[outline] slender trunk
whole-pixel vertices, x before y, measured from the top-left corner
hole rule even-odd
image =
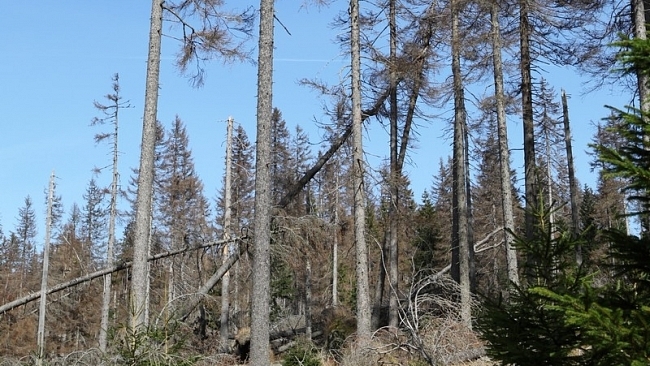
[[[647,16],[648,12],[646,9],[650,2],[642,0],[632,0],[633,19],[634,29],[634,37],[638,39],[647,39],[647,30],[646,25],[648,21]],[[650,84],[648,78],[648,76],[641,72],[637,72],[637,78],[640,106],[643,111],[648,111],[650,106],[650,100],[648,99],[650,96]]]
[[[530,49],[531,26],[529,20],[529,0],[520,0],[520,23],[519,27],[520,37],[520,53],[521,57],[520,62],[523,128],[524,138],[523,142],[524,154],[525,186],[525,199],[526,203],[525,220],[525,234],[527,239],[532,240],[534,233],[534,219],[531,206],[537,204],[536,195],[536,174],[534,128],[532,92],[531,67],[532,63]]]
[[[162,26],[162,0],[152,0],[151,21],[149,39],[149,50],[147,62],[147,70],[143,126],[136,206],[132,279],[129,305],[131,330],[136,331],[146,323],[145,311],[149,278],[147,257],[148,258],[153,187],[154,162],[156,134],[156,124],[159,78]]]
[[[338,306],[339,301],[338,298],[338,244],[339,226],[338,217],[339,195],[339,174],[337,168],[336,177],[336,186],[335,201],[334,214],[333,237],[332,260],[332,306]]]
[[[633,19],[634,29],[634,38],[643,40],[647,39],[647,24],[649,20],[648,17],[650,13],[650,1],[644,0],[632,0]],[[637,73],[637,79],[640,108],[643,113],[650,113],[650,80],[647,74],[646,74],[640,70]],[[644,214],[640,217],[642,233],[647,234],[650,230],[650,215]],[[650,136],[645,135],[644,140],[646,144],[650,142]],[[642,194],[648,195],[647,191]]]
[[[305,337],[308,342],[311,342],[312,336],[312,284],[311,286],[312,278],[312,271],[311,262],[308,256],[305,256]]]
[[[231,206],[232,154],[232,135],[233,121],[230,116],[227,121],[226,165],[224,192],[224,204],[223,239],[229,241],[231,226]],[[230,298],[229,293],[230,275],[228,270],[221,279],[221,304],[220,327],[220,337],[222,349],[226,350],[228,344],[229,332],[229,314]],[[222,262],[226,263],[229,257],[230,245],[224,245],[222,251]]]
[[[502,66],[500,29],[498,12],[499,6],[497,1],[493,1],[491,8],[491,18],[494,74],[495,92],[495,97],[497,113],[497,129],[499,149],[500,176],[501,180],[502,210],[504,226],[504,240],[506,252],[506,258],[507,274],[509,282],[514,285],[519,285],[517,255],[514,245],[514,222],[513,203],[511,183],[510,162],[510,154],[508,144],[508,140],[505,107],[505,97]]]
[[[272,91],[274,24],[274,0],[260,0],[260,19],[258,69],[257,135],[256,150],[256,161],[254,231],[253,276],[251,332],[251,350],[250,359],[252,365],[257,366],[267,365],[269,361],[269,310],[270,288],[270,252],[271,188],[270,175],[271,149]]]
[[[563,112],[564,134],[566,149],[567,162],[570,196],[570,201],[572,224],[572,236],[576,239],[579,232],[579,227],[578,190],[577,181],[575,176],[574,161],[572,149],[572,139],[570,129],[570,123],[568,111],[568,105],[566,93],[562,89],[562,104]],[[576,264],[581,265],[583,261],[582,250],[582,246],[578,243],[576,246]]]
[[[55,174],[53,170],[50,178],[48,194],[48,202],[46,220],[46,227],[45,240],[43,252],[43,258],[40,302],[38,326],[37,339],[37,347],[38,351],[37,356],[37,365],[41,366],[45,357],[46,352],[45,345],[45,322],[48,284],[49,264],[49,257],[50,241],[52,221],[52,208],[54,195],[55,179]]]
[[[471,256],[469,232],[469,220],[466,161],[466,112],[464,102],[464,90],[461,71],[460,56],[459,14],[460,8],[457,0],[453,0],[451,4],[452,18],[452,64],[455,115],[454,120],[453,177],[453,221],[452,244],[452,272],[460,286],[461,316],[462,321],[466,326],[471,328]]]
[[[373,307],[371,317],[371,329],[377,329],[382,325],[381,318],[382,316],[381,311],[383,306],[384,292],[386,280],[386,269],[387,259],[389,256],[389,230],[388,227],[385,231],[384,239],[381,246],[381,251],[379,261],[379,265],[377,279],[375,286],[373,300]]]
[[[391,91],[390,96],[390,168],[389,179],[390,199],[388,211],[389,227],[389,282],[390,286],[389,297],[389,326],[396,328],[399,324],[398,273],[398,244],[397,240],[398,222],[398,212],[399,182],[398,161],[397,163],[398,153],[398,121],[397,88],[397,35],[396,12],[396,0],[390,0],[389,5],[389,22],[390,34],[389,79]]]
[[[115,103],[113,142],[113,154],[112,177],[109,216],[108,238],[107,249],[107,259],[106,266],[110,268],[114,263],[115,230],[117,215],[117,204],[119,179],[118,164],[118,129],[119,125],[118,121],[119,103]],[[99,347],[100,351],[105,353],[107,349],[107,337],[109,325],[109,319],[111,296],[112,274],[108,273],[104,278],[104,282],[102,308],[101,321],[99,333]]]
[[[364,167],[363,149],[361,97],[360,31],[359,10],[359,0],[350,0],[351,48],[351,66],[352,112],[353,161],[354,219],[354,226],[356,255],[357,305],[357,335],[362,346],[369,341],[371,334],[371,316],[369,296],[368,269],[368,250],[365,235],[365,200]]]

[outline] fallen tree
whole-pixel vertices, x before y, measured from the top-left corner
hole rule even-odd
[[[116,265],[74,279],[48,288],[46,292],[47,295],[58,292],[79,284],[87,282],[110,273],[114,273],[131,267],[133,262],[123,262]],[[181,254],[188,252],[225,244],[233,242],[238,242],[245,238],[234,238],[229,240],[213,241],[193,246],[189,246],[176,250],[159,253],[148,258],[149,262]],[[35,292],[0,306],[0,315],[19,306],[20,306],[41,298],[41,292]],[[225,263],[217,270],[217,273],[226,271],[237,261],[240,252],[237,252]]]

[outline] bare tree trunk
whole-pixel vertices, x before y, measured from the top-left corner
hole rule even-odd
[[[371,336],[371,314],[369,294],[368,269],[368,250],[365,235],[365,199],[364,168],[361,102],[361,74],[360,49],[359,0],[350,0],[351,48],[351,72],[352,108],[353,164],[354,216],[354,224],[356,257],[357,303],[356,307],[357,313],[357,335],[361,345],[365,345]]]
[[[648,21],[646,15],[648,12],[645,7],[648,6],[648,1],[640,0],[632,0],[632,5],[634,29],[634,37],[638,39],[647,39],[647,30],[646,25]],[[650,84],[647,75],[641,72],[637,72],[637,80],[641,110],[648,111],[650,107],[650,100],[648,99],[650,96]]]
[[[501,182],[502,206],[504,226],[504,240],[506,251],[506,260],[508,280],[515,285],[519,285],[517,254],[514,245],[514,220],[510,165],[510,156],[508,144],[507,126],[504,100],[505,96],[504,89],[501,52],[501,41],[499,21],[499,6],[496,0],[491,3],[491,18],[494,74],[495,90],[495,97],[497,113],[497,129],[499,148],[499,157]]]
[[[232,154],[232,137],[233,119],[229,117],[227,123],[226,166],[224,190],[224,204],[223,239],[227,241],[230,237],[231,223],[231,206]],[[230,303],[229,288],[230,278],[229,271],[224,273],[221,284],[221,304],[220,327],[220,333],[221,347],[224,351],[228,345],[229,331],[229,311]],[[227,261],[230,254],[230,245],[224,245],[222,252],[222,260],[224,264]]]
[[[520,23],[519,27],[520,37],[520,53],[521,57],[520,62],[522,103],[522,112],[524,139],[523,141],[524,155],[525,183],[525,199],[527,209],[525,213],[525,234],[527,239],[532,240],[534,233],[534,219],[533,214],[530,209],[531,205],[536,205],[536,183],[537,177],[535,158],[534,124],[533,115],[532,87],[531,74],[531,67],[532,63],[530,49],[531,26],[529,20],[529,0],[519,0],[520,10]]]
[[[381,312],[383,304],[385,284],[386,282],[386,266],[389,255],[389,229],[386,227],[385,232],[384,239],[381,245],[381,248],[377,278],[375,285],[373,300],[373,305],[371,317],[371,329],[378,329],[381,325]]]
[[[156,135],[156,124],[159,78],[160,59],[162,28],[162,0],[152,0],[151,21],[149,39],[149,47],[147,71],[141,152],[138,180],[138,190],[136,202],[136,208],[131,291],[129,304],[130,308],[130,325],[132,330],[136,331],[147,322],[145,318],[147,301],[146,296],[148,288],[148,256],[151,221],[151,213],[153,189],[154,155]]]
[[[48,284],[49,264],[49,257],[50,241],[52,221],[52,210],[54,194],[55,181],[55,174],[53,170],[50,178],[48,194],[48,201],[46,221],[46,230],[44,247],[43,252],[42,278],[41,285],[39,316],[37,336],[37,347],[38,351],[37,356],[37,365],[41,366],[45,357],[45,322]]]
[[[119,125],[118,120],[119,108],[117,92],[119,91],[118,80],[117,74],[115,77],[116,99],[114,116],[113,147],[112,177],[109,216],[108,238],[106,260],[106,266],[110,268],[114,263],[115,230],[117,215],[117,204],[119,179],[118,164],[118,129]],[[99,350],[106,353],[107,347],[107,337],[109,325],[109,319],[111,296],[112,274],[109,273],[104,276],[104,286],[103,291],[101,321],[99,333]]]
[[[563,123],[564,123],[564,134],[566,149],[567,163],[570,194],[570,201],[572,224],[572,235],[575,239],[578,235],[580,222],[579,221],[578,198],[578,192],[577,181],[575,176],[574,161],[572,149],[572,138],[570,130],[570,123],[568,111],[568,103],[566,94],[564,90],[562,90]],[[579,266],[583,263],[582,246],[578,243],[575,248],[576,254],[576,261]]]
[[[109,273],[114,273],[132,267],[133,262],[123,262],[110,268],[103,269],[48,288],[47,293],[49,295],[77,285],[83,283],[87,282],[99,277],[102,277]],[[159,253],[148,258],[149,262],[185,253],[190,251],[213,247],[213,246],[227,244],[223,241],[215,241],[206,243],[192,247],[187,247],[173,251]],[[0,306],[0,315],[15,308],[41,298],[41,292],[35,292],[33,293]],[[234,264],[239,257],[238,253],[233,261],[233,256],[229,259],[228,264]],[[230,242],[242,240],[240,238],[230,239]]]
[[[648,20],[650,2],[646,0],[632,0],[632,5],[634,29],[634,38],[643,40],[647,39],[647,26]],[[637,73],[637,79],[640,110],[645,113],[650,112],[650,80],[647,74],[639,70]],[[641,230],[646,234],[650,229],[650,215],[645,214],[640,217],[641,225]],[[643,140],[646,142],[650,142],[650,136],[645,135]],[[644,194],[648,195],[647,190]]]
[[[460,45],[459,22],[460,7],[457,0],[452,0],[451,4],[452,20],[452,66],[455,114],[454,121],[453,178],[453,220],[452,241],[452,275],[460,285],[461,319],[466,326],[471,328],[471,277],[470,273],[471,267],[470,228],[467,183],[466,158],[466,136],[467,132],[466,121],[466,113],[464,101],[464,90],[461,71],[460,58]]]
[[[397,35],[396,12],[396,0],[389,0],[389,7],[390,49],[389,79],[391,91],[390,98],[390,171],[389,178],[390,200],[388,209],[389,229],[389,282],[390,286],[389,297],[389,326],[397,328],[399,324],[399,304],[398,293],[399,287],[398,274],[398,243],[397,239],[398,223],[399,176],[397,158],[398,160],[398,120],[397,87]]]
[[[251,332],[251,349],[250,360],[252,365],[257,366],[267,365],[269,361],[269,310],[270,288],[270,252],[271,188],[270,173],[271,151],[272,87],[274,26],[274,0],[260,0],[260,22],[258,68],[257,136],[256,149],[256,162],[254,232],[253,277]]]
[[[305,336],[306,340],[310,342],[312,339],[312,280],[312,271],[311,262],[308,256],[306,254],[305,259]]]
[[[338,298],[338,243],[339,227],[338,216],[339,194],[339,174],[337,168],[336,177],[336,192],[335,196],[334,219],[333,241],[332,256],[332,306],[338,306],[339,301]]]

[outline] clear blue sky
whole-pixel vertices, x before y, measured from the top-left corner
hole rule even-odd
[[[89,127],[90,120],[100,113],[93,108],[93,100],[104,102],[103,96],[111,92],[111,76],[120,73],[121,94],[134,108],[122,112],[120,122],[120,168],[122,185],[127,186],[130,169],[138,164],[142,117],[150,6],[148,1],[26,1],[5,2],[0,15],[0,223],[5,234],[14,229],[19,209],[28,194],[32,197],[40,223],[45,213],[45,191],[51,170],[56,170],[57,192],[62,197],[67,214],[73,202],[83,205],[82,195],[93,175],[92,169],[110,164],[109,146],[94,144],[93,137],[102,127]],[[213,199],[221,183],[224,159],[225,121],[230,115],[243,125],[254,142],[256,94],[256,67],[251,63],[224,65],[218,60],[208,64],[205,86],[197,90],[174,67],[174,58],[179,44],[166,37],[163,41],[158,119],[168,127],[177,114],[186,124],[197,171],[204,183],[206,196]],[[290,32],[290,36],[276,23],[274,91],[274,105],[280,109],[289,126],[300,124],[310,135],[313,143],[321,139],[313,120],[327,122],[321,107],[328,101],[320,99],[317,93],[296,83],[301,78],[316,78],[336,83],[347,75],[348,60],[333,41],[338,31],[329,24],[345,2],[336,2],[332,9],[303,8],[300,1],[278,0],[277,15]],[[593,184],[593,175],[589,173],[586,145],[593,135],[592,121],[597,121],[607,114],[603,104],[623,105],[629,98],[606,90],[583,97],[581,81],[571,70],[555,70],[545,77],[558,92],[562,87],[571,95],[570,110],[573,126],[578,175],[581,183]],[[451,141],[441,138],[444,125],[443,121],[420,121],[418,148],[411,152],[411,165],[407,167],[416,199],[430,186],[440,158],[449,155]],[[366,143],[371,161],[375,162],[387,155],[387,133],[375,123],[367,129]],[[513,149],[519,148],[521,127],[516,118],[511,118],[510,131]],[[513,168],[521,171],[521,152],[513,151]],[[242,8],[248,5],[259,6],[259,1],[239,0],[233,3]],[[110,177],[107,171],[96,178],[100,184],[109,184]],[[45,229],[39,228],[38,240],[42,240]],[[164,32],[171,34],[175,31],[165,25]]]

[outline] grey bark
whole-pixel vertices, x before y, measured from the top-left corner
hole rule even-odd
[[[646,0],[632,0],[632,4],[634,31],[634,38],[643,40],[647,39],[647,27],[650,3]],[[639,70],[637,73],[637,79],[640,108],[642,112],[648,113],[650,110],[650,81],[647,74]],[[641,215],[642,230],[646,231],[650,230],[650,219],[649,215]],[[646,142],[650,142],[650,137],[646,135],[643,140]],[[645,192],[646,196],[649,192]]]
[[[339,226],[338,217],[339,195],[339,174],[337,168],[336,177],[336,188],[335,201],[334,214],[333,237],[332,260],[332,306],[338,306],[339,301],[338,300],[338,244]]]
[[[649,5],[648,1],[640,0],[632,0],[633,19],[634,29],[634,37],[638,39],[647,39],[647,31],[646,24],[648,23],[646,7]],[[643,111],[648,111],[650,107],[650,100],[647,98],[650,97],[650,86],[648,76],[641,72],[637,72],[637,78],[640,106]]]
[[[46,351],[45,346],[45,324],[48,282],[49,266],[49,259],[50,241],[53,211],[52,210],[54,195],[55,175],[53,170],[49,181],[48,200],[46,222],[46,229],[43,253],[42,278],[41,282],[40,301],[38,326],[37,335],[37,365],[42,366]]]
[[[513,202],[511,185],[510,154],[508,144],[507,126],[505,108],[505,97],[503,77],[501,50],[501,41],[499,19],[499,6],[497,1],[493,1],[491,5],[491,19],[494,75],[496,108],[497,112],[497,130],[499,150],[500,174],[501,178],[502,210],[504,226],[504,241],[506,252],[506,261],[508,280],[515,285],[519,285],[517,254],[514,245],[514,221]]]
[[[203,299],[208,293],[239,259],[241,255],[247,248],[240,248],[239,250],[234,252],[217,270],[197,291],[191,298],[180,313],[180,317],[181,321],[185,321],[196,307],[200,304]],[[226,246],[234,242],[238,243],[240,242],[231,240],[223,244]]]
[[[453,163],[453,209],[452,252],[452,275],[460,285],[461,320],[467,327],[471,329],[471,284],[470,278],[471,260],[469,207],[467,186],[466,141],[467,136],[466,113],[464,98],[464,88],[462,78],[460,60],[460,45],[459,22],[460,7],[457,0],[452,0],[451,4],[452,20],[452,66],[454,97],[454,107],[455,111],[454,122]]]
[[[305,256],[305,337],[308,342],[311,342],[312,338],[312,276],[312,272],[311,261],[308,256]]]
[[[371,338],[371,314],[369,294],[368,271],[368,250],[365,235],[365,200],[364,167],[362,126],[361,91],[360,34],[359,5],[359,0],[350,0],[350,14],[351,34],[350,38],[351,56],[352,129],[353,145],[353,165],[354,215],[354,224],[356,260],[357,302],[356,308],[357,316],[357,335],[362,346]]]
[[[398,272],[398,243],[397,239],[398,223],[398,206],[399,190],[398,151],[398,120],[397,87],[397,35],[396,12],[396,0],[390,0],[389,4],[390,52],[389,79],[391,91],[390,100],[390,169],[389,178],[390,200],[388,209],[389,229],[389,282],[390,286],[389,297],[389,326],[397,328],[399,324],[399,304],[398,293],[399,289]]]
[[[231,206],[232,156],[232,137],[233,121],[230,116],[227,121],[226,165],[224,192],[224,207],[223,230],[223,239],[227,241],[230,237],[231,223]],[[225,272],[222,278],[221,299],[220,330],[220,337],[222,349],[228,344],[229,328],[228,330],[229,314],[229,308],[230,302],[229,289],[230,277],[229,272]],[[222,259],[223,263],[227,262],[230,254],[230,245],[224,245],[222,252]]]
[[[100,270],[48,288],[46,293],[47,295],[58,292],[76,285],[90,281],[96,278],[104,276],[109,273],[114,273],[132,267],[133,262],[122,262],[111,267]],[[176,250],[159,253],[148,258],[149,262],[185,253],[190,251],[213,247],[219,245],[224,245],[228,243],[241,240],[241,238],[234,238],[228,242],[220,241],[210,242],[192,247],[187,247]],[[15,308],[26,304],[35,300],[40,299],[42,293],[38,292],[33,293],[0,306],[0,315]]]
[[[112,154],[113,152],[111,193],[110,200],[108,236],[106,266],[110,268],[114,263],[115,230],[117,214],[117,204],[119,179],[118,164],[118,119],[120,105],[119,104],[119,96],[116,94],[114,109],[113,123],[114,125]],[[109,325],[109,319],[111,296],[112,273],[109,273],[104,276],[104,286],[103,291],[101,320],[99,334],[99,350],[106,353],[107,345],[107,337]],[[115,91],[118,92],[118,77],[116,74],[115,79]]]
[[[269,310],[270,288],[270,233],[271,211],[271,182],[270,178],[271,146],[272,90],[274,27],[274,0],[260,0],[260,21],[258,67],[257,124],[255,196],[254,231],[253,277],[251,331],[251,349],[250,360],[252,365],[257,366],[267,365],[269,361]]]
[[[149,276],[147,263],[151,222],[151,215],[153,188],[154,160],[154,153],[156,137],[156,125],[162,28],[162,12],[163,0],[152,0],[151,20],[149,38],[149,50],[148,54],[143,126],[136,206],[132,279],[129,305],[131,330],[136,331],[146,323],[145,312],[147,301],[146,296],[148,288]]]

